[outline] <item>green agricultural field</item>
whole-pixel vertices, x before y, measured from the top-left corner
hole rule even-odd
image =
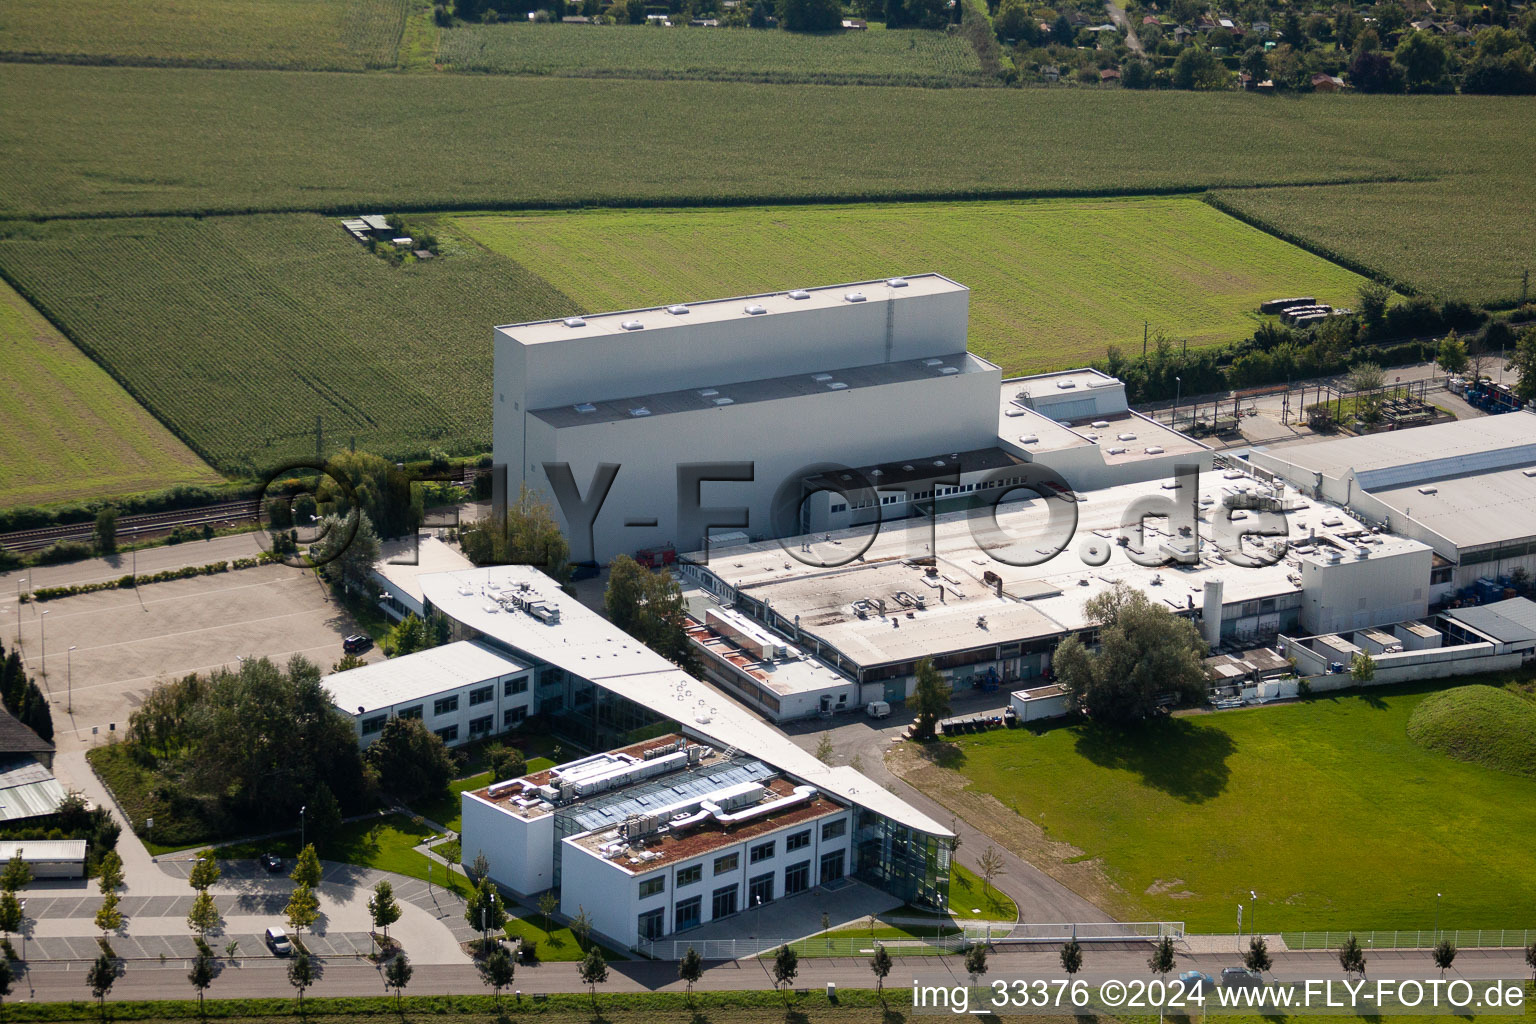
[[[219,476],[133,400],[123,388],[64,337],[7,284],[0,282],[0,467],[0,507],[42,504],[86,493],[100,498],[179,485],[218,482]]]
[[[1532,194],[1532,163],[1504,163],[1492,158],[1465,180],[1447,178],[1424,182],[1242,190],[1217,193],[1220,202],[1241,216],[1350,265],[1364,266],[1416,290],[1474,303],[1510,304],[1536,294],[1536,284],[1523,293],[1525,270],[1536,266],[1536,204],[1513,198]]]
[[[577,77],[637,77],[679,79],[717,79],[838,84],[945,86],[988,84],[972,45],[962,37],[941,32],[912,30],[862,31],[820,35],[741,29],[659,29],[643,26],[598,27],[551,24],[507,24],[457,27],[443,34],[440,61],[452,70]]]
[[[247,217],[130,219],[19,224],[0,232],[0,265],[54,321],[220,470],[247,473],[314,452],[314,417],[321,416],[328,451],[355,441],[359,447],[404,456],[441,446],[457,454],[484,450],[490,437],[490,325],[575,311],[569,300],[510,260],[476,248],[452,251],[431,262],[391,266],[349,238],[335,219],[311,215],[259,215]]]
[[[1144,322],[1194,346],[1233,340],[1253,331],[1259,302],[1280,295],[1313,294],[1335,305],[1350,305],[1363,279],[1193,199],[1073,200],[477,215],[456,216],[452,222],[484,246],[518,260],[590,312],[933,271],[971,287],[970,348],[1014,375],[1081,363],[1101,355],[1107,343],[1140,346]]]
[[[419,0],[92,0],[63,4],[50,0],[8,0],[0,12],[0,58],[72,63],[343,70],[395,67],[408,9],[431,10]]]
[[[1097,859],[1115,892],[1106,910],[1131,919],[1184,920],[1192,931],[1232,930],[1236,903],[1255,888],[1260,930],[1431,928],[1436,892],[1443,892],[1442,923],[1447,928],[1525,927],[1530,923],[1518,909],[1536,905],[1536,864],[1526,853],[1536,839],[1536,780],[1462,762],[1423,748],[1407,737],[1408,718],[1432,689],[1393,688],[1283,706],[1165,719],[1127,736],[1081,724],[1042,731],[1010,730],[959,739],[956,765],[973,788],[990,794],[1045,830],[1045,840],[1081,851],[1060,863]]]

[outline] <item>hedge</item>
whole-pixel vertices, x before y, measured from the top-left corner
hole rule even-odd
[[[40,588],[20,595],[22,603],[32,599],[41,602],[107,590],[132,588],[139,585],[217,574],[235,570],[247,569],[279,561],[281,557],[265,551],[255,557],[237,558],[233,562],[221,561],[198,566],[188,566],[135,577],[132,573],[116,579],[84,584]]]

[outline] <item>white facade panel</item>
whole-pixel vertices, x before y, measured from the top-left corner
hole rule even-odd
[[[461,849],[464,863],[472,863],[477,855],[484,854],[488,862],[490,878],[523,896],[544,891],[553,884],[554,829],[555,817],[551,814],[529,820],[509,813],[470,792],[461,795]]]

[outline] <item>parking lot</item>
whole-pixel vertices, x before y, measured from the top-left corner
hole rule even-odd
[[[8,649],[20,634],[26,667],[50,697],[56,732],[55,741],[62,752],[92,746],[126,726],[128,716],[156,681],[237,664],[240,658],[266,656],[281,664],[294,654],[304,655],[327,671],[342,654],[341,639],[357,627],[313,573],[277,564],[207,576],[146,585],[135,591],[106,591],[35,604],[9,605],[11,613],[0,620]],[[46,635],[46,676],[41,643]],[[381,657],[375,649],[365,657],[370,660]]]

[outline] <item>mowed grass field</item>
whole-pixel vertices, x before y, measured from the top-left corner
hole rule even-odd
[[[218,475],[148,413],[115,381],[32,308],[7,284],[0,282],[0,439],[0,507],[45,503],[83,494],[105,497],[179,485],[218,482]]]
[[[8,0],[0,9],[0,58],[82,63],[327,70],[361,70],[395,66],[408,10],[422,8],[421,0],[92,0],[63,4],[50,0]]]
[[[314,452],[314,418],[321,415],[329,451],[349,444],[402,457],[440,446],[455,454],[485,450],[490,440],[492,325],[575,311],[568,300],[511,261],[484,250],[450,251],[432,262],[393,267],[354,242],[335,219],[311,215],[255,215],[247,217],[125,219],[14,224],[0,228],[0,263],[43,311],[221,471],[251,473]]]
[[[1281,706],[1168,719],[1127,735],[1081,725],[1043,731],[1011,730],[958,739],[959,769],[974,786],[1046,829],[1047,839],[1082,851],[1073,860],[1098,859],[1118,894],[1108,910],[1126,918],[1184,920],[1192,931],[1231,931],[1236,903],[1255,889],[1260,930],[1433,928],[1436,892],[1442,892],[1441,924],[1458,928],[1527,927],[1536,898],[1536,861],[1527,854],[1536,838],[1536,780],[1458,761],[1416,745],[1405,733],[1409,716],[1430,691],[1398,688]]]
[[[936,86],[995,84],[996,80],[984,78],[974,48],[962,37],[941,32],[914,30],[864,31],[812,35],[745,29],[660,29],[644,26],[592,26],[524,23],[456,27],[443,34],[440,61],[451,70],[576,77],[628,77]]]
[[[1304,293],[1336,305],[1351,305],[1362,278],[1188,197],[1132,200],[1066,200],[673,210],[633,210],[454,216],[450,221],[476,241],[525,265],[590,312],[937,271],[971,288],[970,347],[1014,375],[1100,358],[1107,344],[1140,344],[1144,322],[1194,346],[1232,340],[1252,332],[1261,300]]]

